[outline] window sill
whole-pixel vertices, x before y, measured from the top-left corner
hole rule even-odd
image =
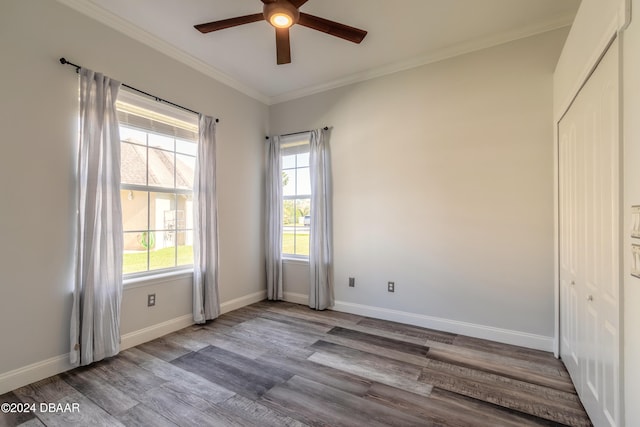
[[[286,264],[309,265],[309,260],[304,258],[302,258],[282,257],[283,264]]]
[[[193,277],[193,267],[190,267],[182,269],[168,272],[163,272],[141,276],[123,279],[123,289],[130,289],[155,285],[162,283]]]

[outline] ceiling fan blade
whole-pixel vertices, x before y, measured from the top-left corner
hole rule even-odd
[[[289,32],[289,28],[275,28],[276,32],[277,63],[279,65],[291,63],[290,41]]]
[[[264,16],[262,12],[255,14],[237,17],[196,25],[193,27],[202,33],[207,33],[224,29],[241,25],[259,21],[264,20]]]
[[[368,33],[366,31],[339,23],[315,16],[300,12],[300,16],[297,23],[303,26],[317,30],[355,43],[360,43]]]

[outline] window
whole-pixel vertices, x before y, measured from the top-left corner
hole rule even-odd
[[[143,275],[147,273],[180,268],[193,265],[193,186],[198,136],[197,116],[121,90],[116,106],[120,125],[121,151],[121,196],[124,237],[123,274]]]
[[[311,191],[309,165],[309,133],[305,134],[283,137],[281,141],[283,200],[283,240],[282,252],[285,257],[302,258],[308,258],[309,254],[310,219],[310,203]]]

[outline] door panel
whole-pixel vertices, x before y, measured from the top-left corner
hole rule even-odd
[[[581,190],[583,183],[580,171],[582,164],[580,160],[582,147],[577,142],[580,138],[579,133],[582,129],[578,124],[580,113],[580,107],[567,113],[560,130],[559,141],[559,198],[560,210],[559,214],[560,248],[560,274],[561,312],[561,354],[568,369],[574,378],[581,379],[579,372],[581,364],[579,357],[578,346],[579,341],[578,330],[578,281],[579,248],[583,245],[579,240],[582,236],[579,231],[582,227],[583,219],[581,215],[583,211],[580,207],[582,203]],[[580,388],[582,384],[576,383],[576,387]]]
[[[619,173],[619,128],[618,43],[614,42],[580,92],[559,124],[559,253],[560,273],[560,354],[575,384],[580,397],[595,426],[620,426],[620,308],[619,197],[620,190]]]

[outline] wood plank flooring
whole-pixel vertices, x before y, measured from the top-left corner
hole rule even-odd
[[[79,403],[80,412],[45,412],[0,415],[0,426],[221,426],[517,426],[591,426],[563,364],[548,353],[432,330],[332,311],[314,311],[304,306],[282,302],[265,301],[226,314],[204,325],[196,325],[125,351],[115,357],[34,383],[0,396],[0,402],[49,403]]]

